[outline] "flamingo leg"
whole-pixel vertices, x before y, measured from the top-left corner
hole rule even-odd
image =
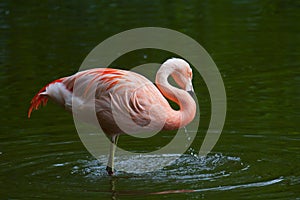
[[[108,161],[107,165],[106,170],[107,171],[109,175],[113,175],[114,171],[114,156],[119,136],[117,134],[115,137],[114,135],[111,139],[110,152]]]

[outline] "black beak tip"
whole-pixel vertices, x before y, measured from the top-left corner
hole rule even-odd
[[[190,91],[187,91],[191,96],[192,97],[194,98],[195,96],[195,94],[193,90],[188,90]]]

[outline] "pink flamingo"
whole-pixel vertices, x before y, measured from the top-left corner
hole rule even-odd
[[[156,77],[156,86],[142,75],[130,71],[107,68],[97,68],[79,72],[71,76],[58,79],[48,84],[39,91],[33,98],[28,113],[28,119],[34,109],[38,109],[41,104],[46,105],[48,98],[61,105],[67,110],[72,112],[72,100],[83,110],[87,111],[92,105],[96,112],[98,121],[102,129],[111,141],[110,153],[106,169],[109,175],[114,174],[114,155],[117,142],[119,135],[130,131],[138,133],[147,130],[171,130],[178,129],[190,123],[195,116],[196,110],[196,104],[191,94],[193,94],[192,77],[192,71],[188,63],[181,59],[174,58],[166,60],[157,72]],[[172,109],[165,97],[179,105],[180,109],[176,110]],[[170,74],[181,89],[173,86],[168,83],[168,78]],[[121,117],[122,124],[118,123],[112,113],[115,112]],[[82,95],[78,95],[73,91],[78,87],[84,91]],[[92,94],[93,98],[87,97],[93,85],[96,90]]]

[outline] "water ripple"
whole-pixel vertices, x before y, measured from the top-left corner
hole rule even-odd
[[[283,178],[280,178],[268,181],[251,183],[238,185],[219,186],[218,187],[206,188],[190,190],[171,190],[158,192],[150,193],[153,194],[163,194],[180,193],[184,193],[197,192],[216,191],[224,191],[236,189],[245,188],[258,187],[262,187],[272,185],[280,182],[284,180]]]
[[[173,158],[179,155],[150,155],[144,156],[120,157],[122,156],[116,157],[116,161],[115,165],[124,170],[122,171],[117,171],[116,176],[131,176],[136,178],[139,177],[151,176],[151,180],[165,180],[166,176],[168,180],[173,179],[186,181],[195,180],[211,180],[216,178],[229,176],[233,173],[236,173],[247,170],[251,167],[243,163],[239,157],[225,156],[221,154],[216,154],[204,157],[197,157],[189,155],[184,155],[182,156],[174,162]],[[105,174],[105,166],[107,158],[104,156],[97,160],[82,160],[78,161],[78,165],[74,166],[72,170],[72,174],[82,174],[90,178],[97,177]],[[155,168],[162,163],[169,163],[168,166],[156,171],[150,172],[144,172],[147,171],[151,171],[152,168]]]

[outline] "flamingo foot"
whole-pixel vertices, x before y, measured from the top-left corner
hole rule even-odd
[[[107,165],[106,170],[108,174],[108,175],[112,176],[114,174],[114,170],[110,167],[108,166]]]

